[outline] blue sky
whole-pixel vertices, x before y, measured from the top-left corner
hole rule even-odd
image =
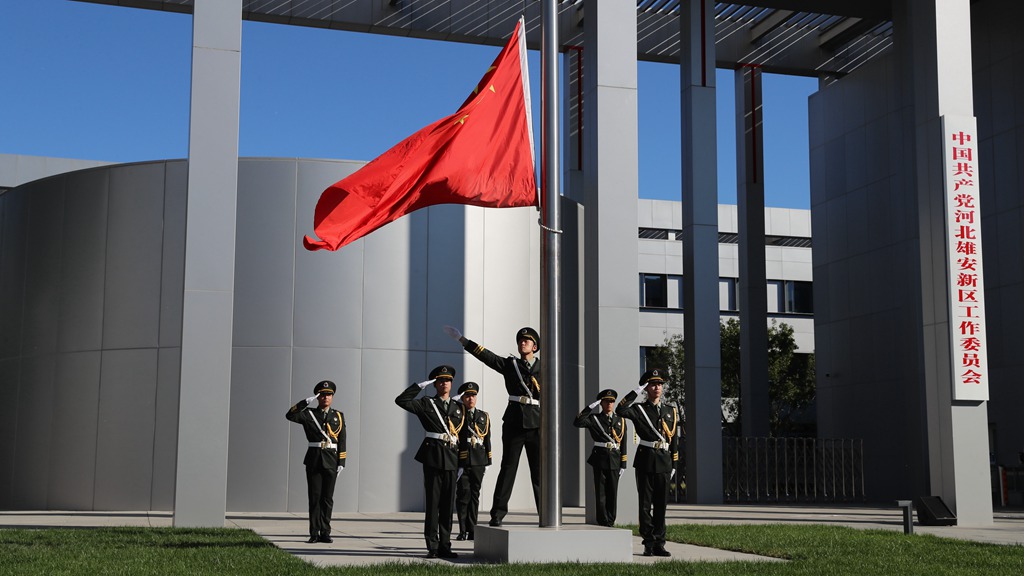
[[[127,162],[187,156],[191,16],[62,0],[0,0],[0,75],[6,87],[0,91],[0,153],[50,156]],[[239,153],[243,156],[264,156],[371,159],[421,127],[453,112],[475,85],[500,48],[252,22],[244,22]],[[766,204],[779,207],[809,208],[806,98],[817,89],[815,79],[765,75],[763,84]],[[678,199],[680,190],[679,69],[675,65],[639,63],[640,198]],[[718,174],[720,203],[736,203],[732,70],[718,70]],[[529,52],[535,113],[539,117],[539,53]]]

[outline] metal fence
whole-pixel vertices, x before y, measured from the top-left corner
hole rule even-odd
[[[863,461],[863,441],[858,439],[771,438],[725,437],[723,441],[724,502],[840,502],[865,501]]]

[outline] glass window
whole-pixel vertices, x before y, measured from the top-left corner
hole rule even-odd
[[[649,307],[666,308],[668,303],[667,300],[667,279],[666,275],[656,274],[641,274],[641,307]]]
[[[720,311],[726,311],[731,312],[738,311],[736,285],[737,287],[737,279],[733,278],[719,278]]]
[[[812,282],[800,281],[786,281],[786,312],[797,314],[813,314],[813,297]]]

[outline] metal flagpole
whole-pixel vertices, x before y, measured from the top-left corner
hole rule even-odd
[[[542,81],[542,190],[543,194],[542,229],[542,249],[541,330],[543,345],[542,379],[545,389],[541,406],[541,492],[540,527],[560,527],[562,522],[560,458],[561,434],[558,420],[561,409],[559,366],[561,358],[560,341],[561,334],[560,263],[561,250],[560,205],[560,163],[558,69],[559,50],[556,0],[542,0],[542,40],[541,59]]]

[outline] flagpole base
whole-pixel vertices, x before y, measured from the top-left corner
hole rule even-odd
[[[629,530],[589,525],[577,525],[546,528],[535,526],[512,526],[494,527],[478,525],[475,532],[474,554],[477,559],[493,563],[537,563],[560,562],[599,563],[631,563],[633,558],[633,537]]]

